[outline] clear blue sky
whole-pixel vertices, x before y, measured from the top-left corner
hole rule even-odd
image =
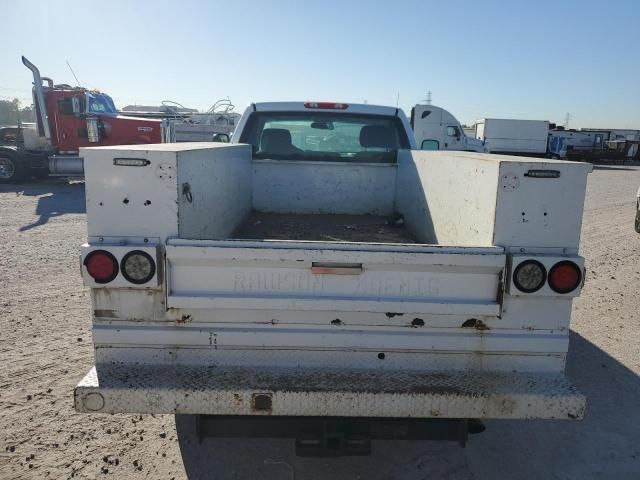
[[[250,101],[310,99],[395,104],[397,93],[405,111],[425,98],[427,89],[432,91],[433,103],[448,109],[464,123],[484,116],[541,119],[562,122],[567,111],[572,115],[571,127],[640,128],[640,1],[515,1],[396,1],[392,2],[336,1],[133,1],[111,0],[107,2],[19,0],[2,2],[3,45],[0,51],[0,98],[17,97],[29,103],[30,73],[19,61],[22,53],[40,67],[41,73],[60,83],[75,83],[65,61],[69,61],[83,84],[110,93],[119,107],[130,103],[157,104],[164,99],[173,99],[187,106],[206,109],[218,98],[229,96],[241,112]]]

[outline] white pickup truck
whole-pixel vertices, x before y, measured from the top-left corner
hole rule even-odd
[[[469,428],[482,419],[581,419],[587,401],[564,377],[572,299],[581,293],[585,261],[578,254],[588,164],[465,152],[417,151],[406,116],[397,108],[337,103],[255,103],[244,113],[230,144],[192,143],[86,148],[81,153],[85,158],[88,241],[81,249],[81,270],[85,285],[91,288],[95,366],[75,388],[75,410],[90,413],[194,414],[200,432],[221,436],[281,436],[295,438],[299,455],[368,454],[372,438],[433,438],[465,442]]]

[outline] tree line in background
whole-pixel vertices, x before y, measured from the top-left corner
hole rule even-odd
[[[32,123],[36,121],[34,109],[32,105],[21,107],[19,99],[14,98],[13,100],[0,100],[0,126],[14,126],[20,123]]]

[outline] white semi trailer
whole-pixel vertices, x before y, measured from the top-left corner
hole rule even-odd
[[[161,144],[85,149],[88,239],[81,252],[82,278],[91,291],[95,366],[75,388],[75,409],[87,413],[193,414],[201,433],[222,436],[293,436],[299,455],[368,454],[372,438],[436,439],[464,441],[481,419],[582,419],[586,400],[563,375],[567,353],[572,300],[581,293],[585,260],[578,254],[588,164],[447,151],[417,152],[406,117],[396,108],[316,102],[253,104],[242,117],[231,144]]]
[[[475,125],[476,133],[476,139],[482,141],[489,153],[508,154],[522,156],[540,156],[544,157],[547,153],[547,146],[549,131],[549,122],[545,120],[529,120],[484,118],[477,121]]]

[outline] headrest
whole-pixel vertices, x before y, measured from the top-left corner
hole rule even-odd
[[[393,149],[397,148],[393,130],[389,127],[381,125],[367,125],[361,128],[359,139],[361,146],[365,148],[378,148]]]
[[[292,145],[291,133],[287,129],[273,128],[268,128],[263,130],[261,141],[261,150],[274,153],[279,151]]]

